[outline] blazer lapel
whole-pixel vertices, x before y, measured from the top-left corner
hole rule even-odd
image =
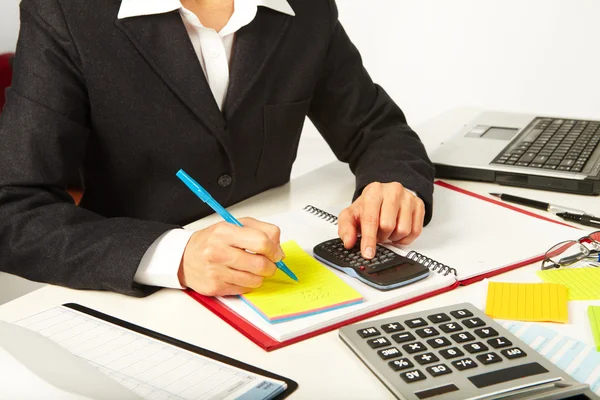
[[[257,80],[268,61],[276,49],[288,27],[292,17],[263,7],[259,7],[255,19],[249,24],[237,31],[234,43],[230,71],[230,80],[224,108],[224,115],[228,121],[247,95],[249,90]]]
[[[116,21],[116,25],[123,31],[146,60],[184,103],[203,121],[208,128],[222,140],[224,136],[225,121],[215,101],[199,61],[178,11],[168,13],[129,18]]]

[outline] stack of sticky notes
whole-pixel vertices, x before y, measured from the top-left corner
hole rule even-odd
[[[294,281],[278,269],[273,277],[265,279],[262,286],[249,293],[241,295],[241,299],[268,321],[272,323],[282,322],[357,304],[363,301],[362,295],[346,283],[334,273],[307,253],[292,240],[281,245],[287,257],[283,260],[289,268],[297,275],[299,282]]]
[[[597,351],[600,351],[600,306],[588,306],[588,315],[592,332],[594,339]]]
[[[542,271],[538,271],[538,275],[543,281],[566,285],[568,289],[568,296],[569,300],[596,300],[600,299],[600,268],[592,267],[586,267],[584,268],[571,268],[551,270]]]
[[[567,304],[568,300],[567,287],[561,284],[549,283],[519,283],[489,282],[485,313],[492,318],[539,322],[553,322],[568,323],[568,309]]]

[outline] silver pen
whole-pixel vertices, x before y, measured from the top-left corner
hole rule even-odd
[[[504,201],[535,208],[547,211],[554,213],[561,213],[566,212],[574,214],[587,215],[594,216],[584,211],[572,208],[549,203],[539,201],[520,197],[507,194],[499,193],[490,193],[490,195],[497,197]]]

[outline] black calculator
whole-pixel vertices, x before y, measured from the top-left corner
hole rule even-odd
[[[425,266],[415,261],[400,255],[381,245],[377,245],[375,257],[369,260],[362,257],[360,251],[360,236],[352,249],[346,249],[341,239],[332,239],[321,243],[314,247],[313,251],[314,257],[325,264],[342,271],[368,285],[381,290],[389,290],[416,282],[429,276],[430,270]]]

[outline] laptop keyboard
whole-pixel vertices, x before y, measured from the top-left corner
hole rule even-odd
[[[600,122],[594,121],[572,120],[544,118],[537,118],[532,126],[525,135],[522,135],[513,142],[493,160],[491,164],[513,165],[517,166],[577,172],[581,172],[600,141]]]

